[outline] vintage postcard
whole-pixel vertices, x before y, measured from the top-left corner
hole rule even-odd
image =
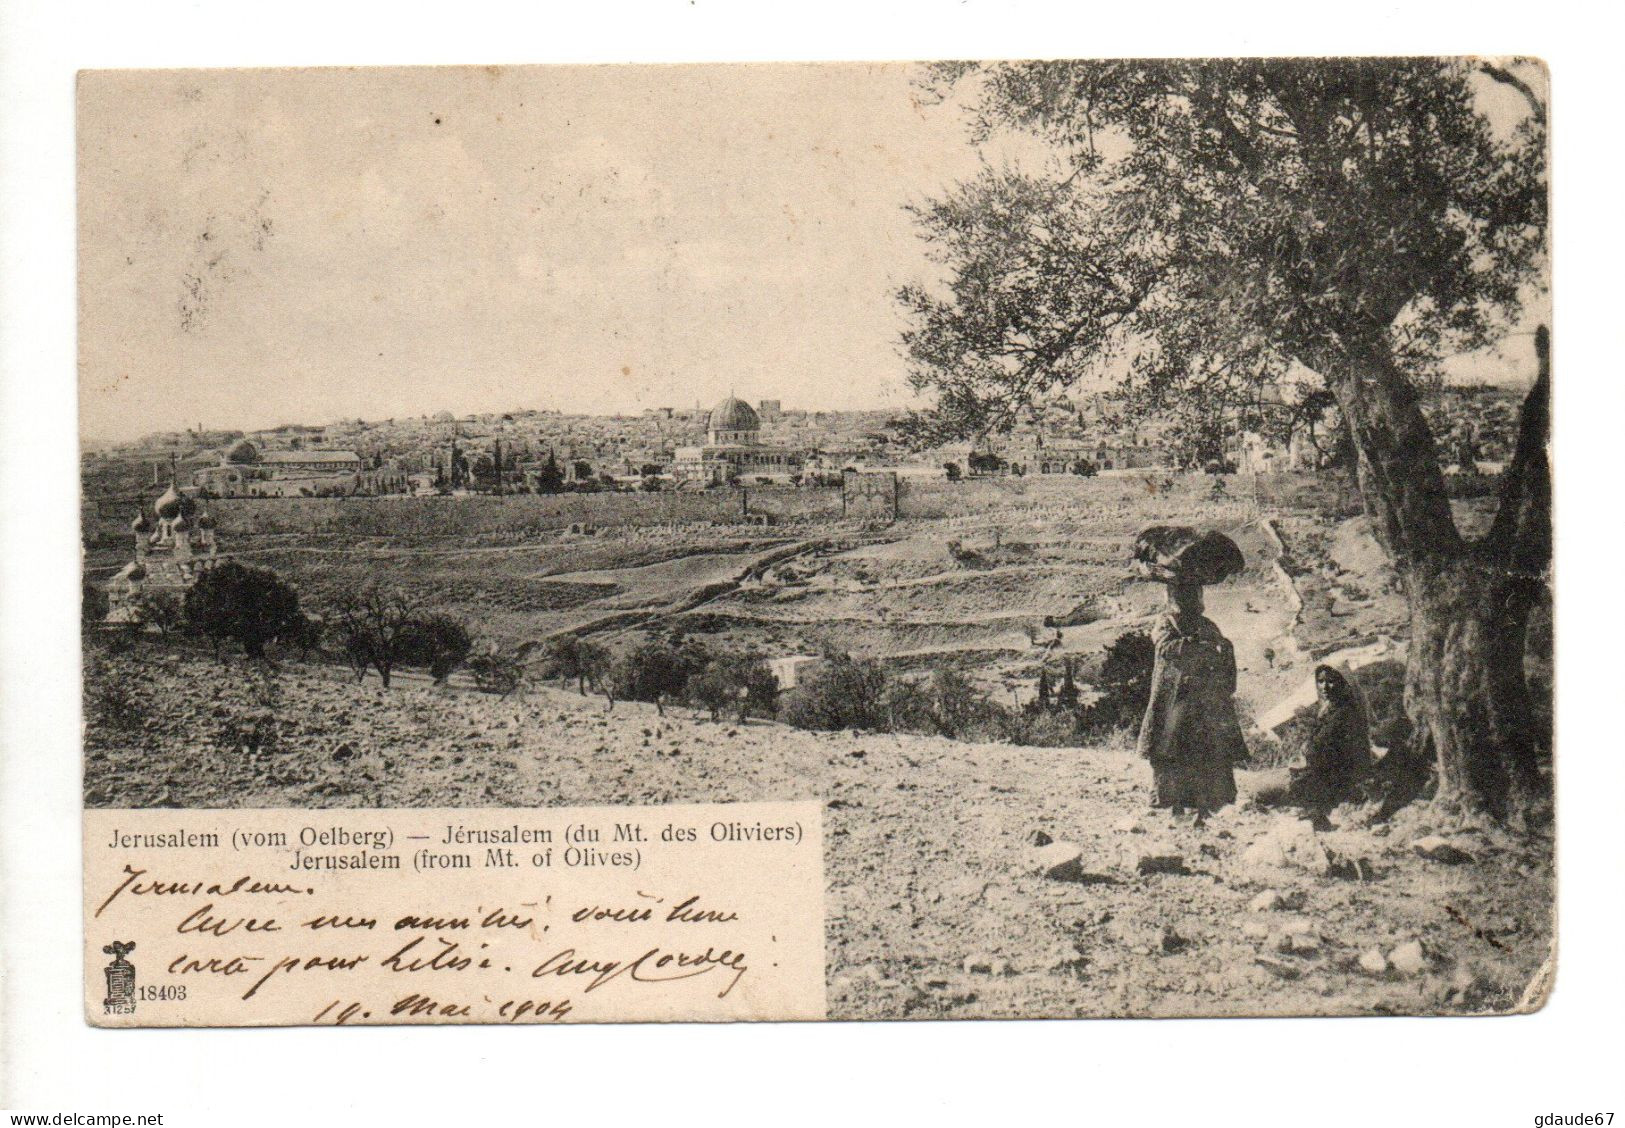
[[[1335,58],[84,72],[78,86],[84,749],[84,1005],[88,1022],[109,1027],[1511,1013],[1540,1008],[1554,979],[1548,74],[1529,58]]]

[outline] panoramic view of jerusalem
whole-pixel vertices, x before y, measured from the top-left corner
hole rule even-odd
[[[718,68],[513,70],[463,83],[400,71],[367,78],[345,99],[290,72],[178,74],[142,140],[110,127],[119,85],[90,89],[85,187],[95,211],[84,301],[82,504],[87,807],[497,807],[815,800],[823,807],[828,1010],[832,1018],[1502,1013],[1541,1005],[1552,939],[1550,522],[1543,72],[1536,64],[1417,60]],[[675,110],[674,138],[650,137],[608,89]]]

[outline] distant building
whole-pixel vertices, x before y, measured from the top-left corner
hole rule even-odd
[[[194,470],[192,477],[193,486],[219,497],[262,496],[305,496],[351,494],[369,484],[363,474],[363,461],[355,451],[321,449],[261,450],[251,441],[243,438],[224,451],[219,464]],[[391,489],[404,487],[404,477],[391,467],[371,484],[374,489],[387,484]]]
[[[801,654],[769,659],[767,663],[769,670],[781,691],[787,691],[795,688],[823,665],[824,660],[818,656]]]
[[[743,401],[730,396],[714,408],[707,422],[707,441],[704,446],[675,448],[672,466],[673,477],[681,484],[715,485],[761,477],[782,480],[800,474],[807,454],[803,449],[763,444],[760,437],[761,421],[756,411]]]

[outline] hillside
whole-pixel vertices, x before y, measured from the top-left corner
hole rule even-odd
[[[1306,840],[1306,824],[1246,806],[1267,775],[1242,772],[1243,803],[1197,829],[1148,810],[1144,767],[1122,748],[1042,749],[887,735],[810,733],[766,723],[713,724],[684,709],[618,704],[544,687],[512,701],[418,685],[357,685],[338,672],[290,664],[273,673],[142,643],[120,655],[91,654],[87,666],[86,804],[93,806],[509,806],[816,798],[825,805],[828,969],[832,1018],[1508,1011],[1516,1008],[1552,946],[1550,842],[1504,842],[1485,833],[1457,833],[1451,841],[1475,860],[1450,866],[1417,853],[1431,831],[1420,808],[1376,830],[1354,827],[1358,811],[1339,811],[1340,831]],[[1033,872],[1038,832],[1079,852],[1056,879]],[[1349,867],[1369,880],[1326,876],[1327,848]]]

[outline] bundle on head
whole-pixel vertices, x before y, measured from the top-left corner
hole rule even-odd
[[[1227,535],[1214,531],[1202,532],[1187,526],[1153,526],[1142,531],[1134,541],[1133,558],[1142,576],[1167,583],[1205,585],[1217,584],[1243,570],[1246,562],[1239,548]]]

